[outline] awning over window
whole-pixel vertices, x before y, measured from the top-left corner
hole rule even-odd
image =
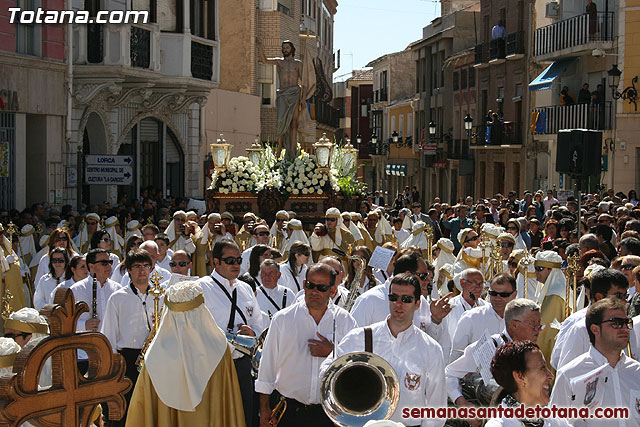
[[[405,165],[395,165],[387,164],[385,169],[386,173],[386,175],[401,176],[406,176],[407,174],[407,166]]]
[[[549,89],[556,78],[568,68],[573,62],[576,58],[571,58],[553,62],[551,65],[550,65],[539,75],[529,84],[529,91],[535,91]]]

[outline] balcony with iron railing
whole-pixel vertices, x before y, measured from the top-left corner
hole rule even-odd
[[[608,101],[600,104],[577,104],[564,106],[560,105],[537,107],[532,110],[532,127],[531,131],[535,134],[557,134],[559,130],[570,129],[612,130],[612,103]]]
[[[483,68],[488,66],[489,58],[489,43],[483,43],[475,45],[475,53],[474,68]]]
[[[597,13],[596,19],[590,19],[589,15],[585,14],[572,17],[535,30],[534,41],[534,54],[536,61],[546,61],[559,59],[568,55],[582,54],[595,48],[606,49],[611,49],[616,35],[614,13],[610,12]]]
[[[489,64],[497,64],[505,62],[506,54],[506,40],[503,38],[497,38],[499,39],[494,39],[490,41],[489,46]]]
[[[506,41],[506,60],[515,60],[523,58],[525,54],[525,31],[518,31],[507,34]]]
[[[495,125],[482,125],[477,127],[475,137],[472,141],[473,143],[472,148],[494,147],[518,145],[522,145],[521,123],[506,121]]]
[[[316,96],[315,95],[312,99],[315,106],[315,120],[319,123],[328,126],[332,128],[339,128],[340,116],[341,115],[340,110],[333,107]]]

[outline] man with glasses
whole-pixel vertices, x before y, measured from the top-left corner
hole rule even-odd
[[[489,300],[490,304],[479,306],[464,312],[457,324],[456,330],[453,336],[450,361],[452,362],[458,359],[463,353],[467,346],[476,341],[487,331],[490,335],[498,334],[505,328],[504,313],[506,304],[516,298],[516,282],[514,277],[508,274],[501,273],[492,279],[488,292]]]
[[[514,236],[510,233],[500,233],[497,238],[497,241],[500,246],[502,261],[503,265],[502,272],[506,273],[510,273],[508,262],[508,260],[513,250],[516,243]]]
[[[455,334],[459,320],[463,314],[473,308],[487,304],[485,300],[481,298],[482,293],[484,286],[484,281],[482,273],[478,270],[474,268],[467,268],[460,275],[460,283],[462,292],[451,299],[449,303],[451,310],[447,317],[448,336],[451,340]],[[444,355],[446,363],[450,357],[450,353]]]
[[[158,245],[153,241],[144,241],[139,245],[139,249],[144,250],[150,255],[151,262],[152,268],[149,274],[149,277],[152,277],[157,274],[162,284],[166,286],[166,282],[171,278],[171,273],[167,270],[159,266],[156,261],[158,257],[158,251],[159,253]],[[130,282],[131,278],[128,272],[124,274],[124,275],[120,281],[120,286],[128,286]]]
[[[262,314],[260,306],[252,289],[249,285],[242,281],[237,280],[242,260],[240,249],[232,240],[222,239],[214,244],[212,251],[214,270],[211,274],[198,280],[202,287],[206,305],[219,327],[229,334],[236,335],[259,336],[266,325],[267,321]],[[257,418],[257,409],[254,405],[254,383],[251,374],[251,358],[235,349],[232,354],[237,373],[242,396],[247,425],[254,425],[254,418]]]
[[[325,225],[320,224],[315,227],[314,232],[309,239],[312,248],[313,260],[317,262],[321,256],[328,255],[334,255],[332,249],[336,248],[348,254],[349,252],[349,246],[353,246],[355,242],[353,235],[343,226],[340,226],[341,218],[340,211],[334,207],[327,209],[325,216]]]
[[[281,420],[277,425],[281,427],[297,427],[334,426],[322,409],[320,387],[320,366],[324,359],[333,351],[334,343],[338,342],[357,326],[355,321],[347,311],[329,302],[332,288],[336,286],[336,270],[323,263],[314,264],[308,271],[304,283],[304,298],[274,315],[264,343],[256,387],[256,391],[260,394],[260,414],[262,426],[269,425],[272,409],[282,399],[286,400],[286,409]]]
[[[558,370],[589,350],[589,336],[584,320],[589,308],[584,308],[571,316],[571,321],[564,325],[557,337],[550,361],[551,366]],[[625,302],[629,285],[627,278],[619,271],[611,269],[603,269],[596,272],[591,276],[590,285],[591,296],[594,303],[608,297],[617,298]]]
[[[410,273],[401,273],[394,276],[389,285],[386,308],[383,319],[367,327],[360,327],[353,330],[339,342],[334,356],[329,356],[322,364],[321,371],[324,373],[335,359],[349,353],[367,351],[372,352],[385,360],[392,366],[400,381],[399,401],[396,410],[389,420],[405,425],[442,426],[445,420],[424,420],[418,419],[408,420],[403,417],[403,408],[424,407],[438,408],[446,406],[446,394],[444,376],[444,360],[442,350],[436,341],[418,328],[415,320],[424,301],[421,297],[421,286],[417,277]],[[370,345],[367,337],[370,333]]]
[[[241,229],[235,234],[234,240],[238,245],[243,250],[250,246],[254,245],[249,243],[252,236],[253,227],[257,219],[256,215],[251,212],[244,213]]]
[[[91,212],[85,216],[85,221],[84,225],[80,230],[78,234],[74,240],[74,242],[80,253],[87,253],[91,239],[98,228],[101,217],[96,213]]]
[[[499,333],[491,336],[494,346],[498,347],[508,342],[517,341],[529,341],[536,342],[540,331],[544,328],[540,324],[540,307],[533,301],[526,299],[519,298],[511,301],[506,305],[504,313],[505,329]],[[481,368],[474,359],[474,353],[479,341],[476,341],[468,346],[461,357],[447,366],[445,370],[447,393],[452,402],[458,407],[467,406],[475,406],[463,396],[460,380],[470,373],[479,373]]]
[[[597,426],[640,425],[638,379],[640,375],[640,363],[624,354],[623,350],[628,346],[633,322],[626,316],[626,303],[618,298],[609,297],[596,302],[587,309],[585,322],[590,344],[588,351],[574,359],[559,369],[549,404],[559,407],[584,407],[587,402],[590,407],[610,408],[615,407],[628,407],[628,419],[594,419],[575,420],[580,423],[572,425]],[[582,381],[576,379],[583,378],[589,374],[589,378]]]
[[[136,361],[155,321],[161,321],[154,318],[154,298],[148,294],[151,273],[153,269],[153,260],[148,251],[141,249],[131,249],[126,258],[125,265],[131,281],[125,286],[118,289],[109,297],[100,331],[108,338],[113,349],[122,355],[126,363],[126,370],[125,374],[133,383],[133,387],[124,396],[128,404],[137,380],[138,372]],[[125,426],[126,413],[120,421],[111,423],[112,426]],[[148,244],[156,244],[152,241],[145,241],[142,246]],[[90,265],[89,254],[86,261]],[[160,303],[162,308],[162,297]]]
[[[179,250],[174,253],[169,264],[172,274],[179,274],[185,276],[190,276],[190,270],[192,266],[192,262],[189,256],[185,251]]]
[[[257,224],[252,230],[252,236],[255,243],[248,246],[248,248],[243,251],[241,255],[242,259],[242,262],[240,270],[240,275],[248,272],[250,265],[250,256],[254,246],[260,244],[269,246],[270,234],[269,228],[264,224]]]

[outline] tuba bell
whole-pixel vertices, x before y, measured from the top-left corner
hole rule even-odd
[[[268,331],[267,327],[259,336],[255,337],[245,335],[241,335],[227,332],[226,335],[227,341],[237,350],[245,355],[249,356],[251,360],[252,370],[252,377],[257,378],[263,345]]]
[[[386,360],[372,353],[366,352],[354,352],[342,356],[334,361],[329,367],[323,376],[321,383],[321,392],[323,409],[329,418],[338,426],[364,426],[368,421],[389,419],[397,408],[399,397],[399,381],[393,368]]]

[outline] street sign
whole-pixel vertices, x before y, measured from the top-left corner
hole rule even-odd
[[[131,166],[133,162],[132,156],[122,155],[85,155],[85,164],[90,165],[118,166]]]
[[[131,166],[115,166],[105,165],[87,164],[85,167],[85,180],[86,184],[95,185],[130,185],[133,181],[133,172]]]

